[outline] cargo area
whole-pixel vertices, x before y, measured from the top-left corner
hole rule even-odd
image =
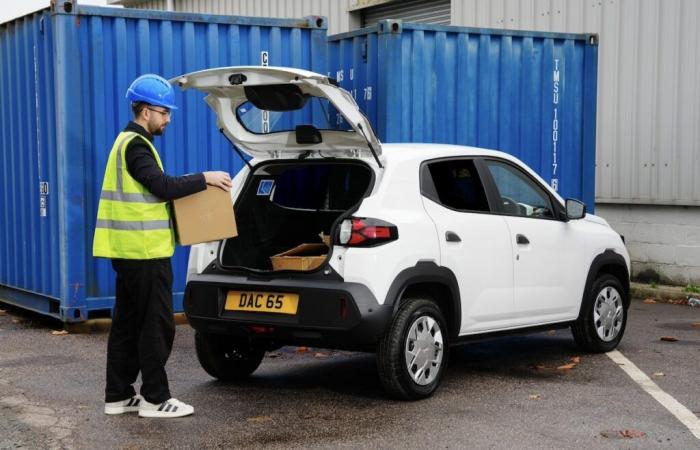
[[[372,169],[362,161],[334,159],[331,160],[270,162],[257,167],[248,178],[234,207],[239,236],[224,241],[220,264],[228,268],[242,268],[260,271],[285,270],[312,271],[323,263],[328,256],[333,228],[339,218],[359,203],[371,190],[374,179]]]

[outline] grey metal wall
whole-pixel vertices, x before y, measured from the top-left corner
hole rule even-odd
[[[125,5],[125,6],[134,8],[139,9],[148,9],[163,10],[167,10],[167,0],[151,0],[141,3],[136,3],[133,5]]]
[[[381,20],[392,19],[400,19],[406,22],[424,23],[431,24],[450,25],[451,0],[405,0],[398,2],[393,2],[363,9],[362,14],[361,26],[365,27],[373,25]]]
[[[350,30],[351,18],[348,12],[351,6],[355,4],[356,0],[173,0],[174,11],[183,12],[190,12],[232,15],[255,16],[281,18],[293,18],[314,15],[326,16],[329,21],[329,33],[338,33]],[[166,10],[166,0],[151,0],[131,2],[127,0],[114,2],[133,8]]]
[[[700,2],[696,0],[463,0],[453,0],[452,25],[579,33],[590,32],[599,34],[597,166],[596,189],[598,203],[624,203],[682,205],[700,205],[700,58],[699,33],[697,25],[700,21]]]

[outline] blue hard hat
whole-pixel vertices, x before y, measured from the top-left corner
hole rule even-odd
[[[126,93],[126,97],[131,103],[136,102],[144,102],[154,106],[159,106],[173,110],[178,108],[175,105],[175,93],[173,88],[169,82],[161,76],[154,74],[144,74],[133,81]]]

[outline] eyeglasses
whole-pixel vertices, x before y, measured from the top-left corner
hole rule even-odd
[[[171,111],[169,110],[162,111],[160,110],[148,107],[145,108],[148,109],[148,110],[159,113],[162,115],[166,116],[170,116],[171,115]]]

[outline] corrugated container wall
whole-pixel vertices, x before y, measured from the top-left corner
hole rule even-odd
[[[597,154],[597,201],[601,203],[626,203],[682,205],[700,205],[700,52],[700,3],[696,0],[612,0],[587,2],[578,0],[453,0],[452,20],[455,25],[496,28],[585,33],[598,33],[600,37]]]
[[[59,159],[57,148],[54,71],[54,31],[50,13],[45,10],[0,26],[0,284],[18,289],[16,294],[31,293],[22,299],[25,306],[32,309],[44,308],[48,303],[35,295],[40,295],[58,298],[61,290],[61,274],[56,268],[61,261],[60,249],[66,242],[59,243],[59,224],[60,198],[57,166]],[[59,310],[52,304],[53,313]],[[1,295],[6,299],[12,299],[7,295]]]
[[[382,21],[377,26],[354,32],[329,37],[329,74],[354,95],[361,109],[366,113],[383,142],[428,142],[471,145],[505,151],[525,161],[564,196],[583,199],[592,211],[594,204],[594,183],[597,51],[596,37],[592,35],[517,32],[403,23],[399,21]]]
[[[0,297],[15,304],[69,321],[85,320],[91,311],[108,310],[113,305],[114,277],[108,260],[94,259],[91,254],[97,204],[108,153],[116,135],[131,117],[124,95],[131,81],[144,72],[155,72],[167,77],[215,66],[238,65],[260,65],[263,58],[271,65],[293,66],[319,72],[326,71],[326,30],[323,18],[289,20],[186,14],[111,8],[80,7],[72,9],[61,0],[53,8],[0,25],[0,109],[2,157],[0,163]],[[180,174],[216,169],[237,173],[243,164],[216,128],[214,115],[205,104],[202,95],[194,90],[176,94],[179,106],[166,133],[155,141],[168,173]],[[173,260],[175,308],[180,310],[187,264],[187,248],[179,248]]]

